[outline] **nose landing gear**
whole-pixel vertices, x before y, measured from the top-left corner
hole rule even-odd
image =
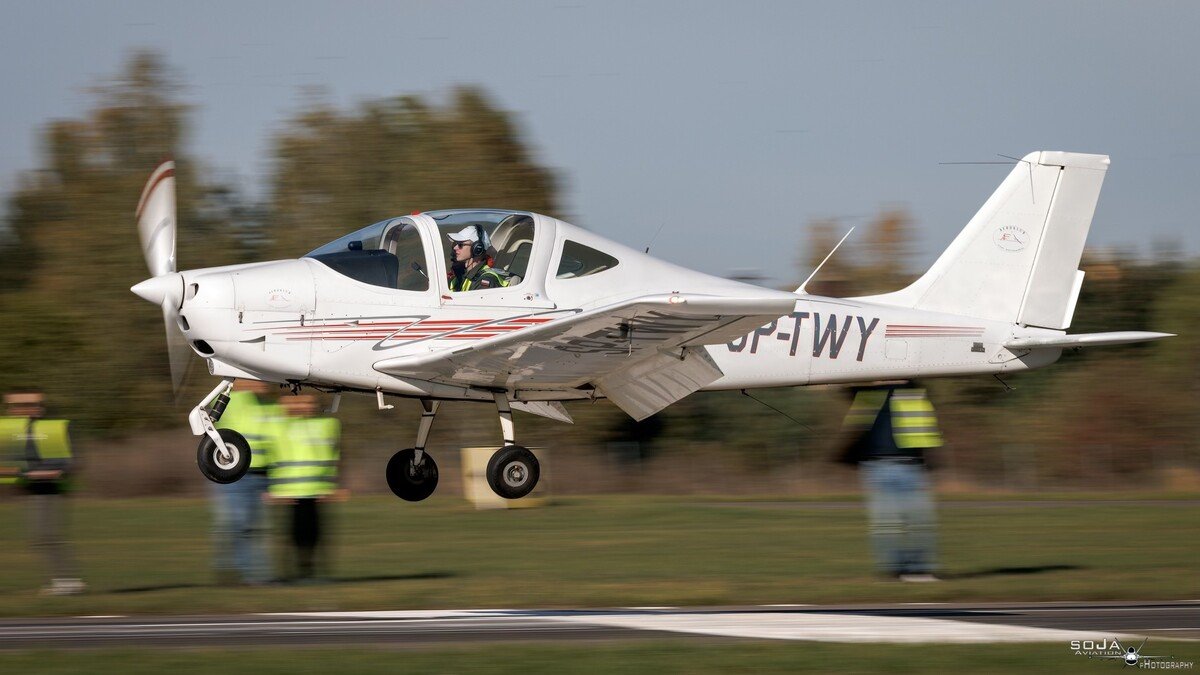
[[[189,421],[193,434],[202,437],[197,450],[197,463],[203,475],[211,481],[222,484],[229,484],[237,481],[245,475],[249,468],[251,460],[251,448],[246,439],[239,433],[231,429],[216,429],[213,423],[219,419],[228,401],[228,396],[233,384],[232,379],[224,379],[189,413]],[[211,416],[207,406],[213,404]]]
[[[241,434],[231,429],[218,429],[217,431],[223,443],[219,447],[207,434],[202,438],[197,451],[197,463],[203,475],[211,481],[221,484],[229,484],[237,481],[245,475],[249,468],[251,460],[251,450],[249,444]]]

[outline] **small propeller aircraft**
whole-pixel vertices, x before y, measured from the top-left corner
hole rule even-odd
[[[490,460],[486,475],[494,492],[510,500],[527,495],[539,480],[537,457],[516,442],[512,409],[570,423],[564,401],[606,398],[640,421],[694,392],[1019,372],[1052,364],[1066,348],[1139,342],[1170,336],[1151,332],[1067,334],[1085,273],[1077,269],[1109,160],[1108,156],[1042,151],[1026,155],[926,273],[904,290],[869,297],[835,298],[767,289],[671,265],[550,216],[512,210],[443,210],[389,218],[357,230],[296,259],[182,271],[176,269],[174,167],[169,161],[153,172],[138,203],[138,227],[151,277],[131,288],[135,294],[162,307],[176,388],[192,351],[222,380],[189,414],[190,430],[201,438],[197,463],[213,482],[236,482],[248,469],[251,447],[236,430],[214,428],[236,378],[253,379],[331,392],[335,410],[343,392],[374,396],[384,409],[386,396],[418,399],[423,410],[414,446],[395,453],[386,467],[387,482],[397,497],[416,502],[434,493],[438,467],[425,447],[440,402],[487,401],[498,410],[503,443]],[[451,291],[451,262],[464,245],[496,271],[493,282]]]

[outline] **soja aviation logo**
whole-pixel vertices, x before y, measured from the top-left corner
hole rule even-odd
[[[1003,226],[996,229],[993,235],[993,241],[997,246],[1006,251],[1015,252],[1023,250],[1028,244],[1030,238],[1028,233],[1022,228],[1015,226]]]
[[[1195,663],[1188,661],[1177,661],[1166,655],[1150,655],[1141,653],[1149,638],[1144,638],[1140,645],[1123,647],[1116,638],[1096,640],[1074,640],[1070,642],[1070,648],[1074,655],[1097,659],[1104,659],[1122,662],[1125,665],[1146,669],[1169,670],[1191,670]]]

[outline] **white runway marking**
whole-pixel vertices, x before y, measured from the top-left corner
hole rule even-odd
[[[270,616],[308,617],[330,619],[384,619],[417,621],[458,620],[485,625],[488,620],[517,619],[653,631],[662,631],[726,637],[854,643],[972,643],[1058,642],[1096,638],[1096,631],[1079,631],[915,617],[884,616],[848,613],[792,612],[689,612],[684,610],[612,611],[578,611],[475,609],[467,610],[324,612],[274,614]],[[1129,639],[1133,636],[1105,631],[1108,638]]]
[[[713,614],[639,615],[616,615],[560,617],[554,620],[636,629],[678,632],[727,637],[857,643],[979,643],[1068,641],[1074,639],[1094,639],[1097,633],[937,619],[838,614],[798,613],[718,613]],[[1105,635],[1125,639],[1124,635]]]

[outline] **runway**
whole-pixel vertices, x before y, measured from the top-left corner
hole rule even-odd
[[[332,612],[193,617],[123,616],[1,620],[0,650],[45,647],[90,648],[112,646],[208,646],[314,644],[370,644],[398,646],[453,642],[631,640],[686,635],[697,637],[876,643],[951,643],[1050,642],[1112,638],[1200,639],[1200,601],[1147,603],[1003,603],[969,604],[935,603],[859,606],[780,605],[743,607],[633,608],[553,610],[505,609]]]

